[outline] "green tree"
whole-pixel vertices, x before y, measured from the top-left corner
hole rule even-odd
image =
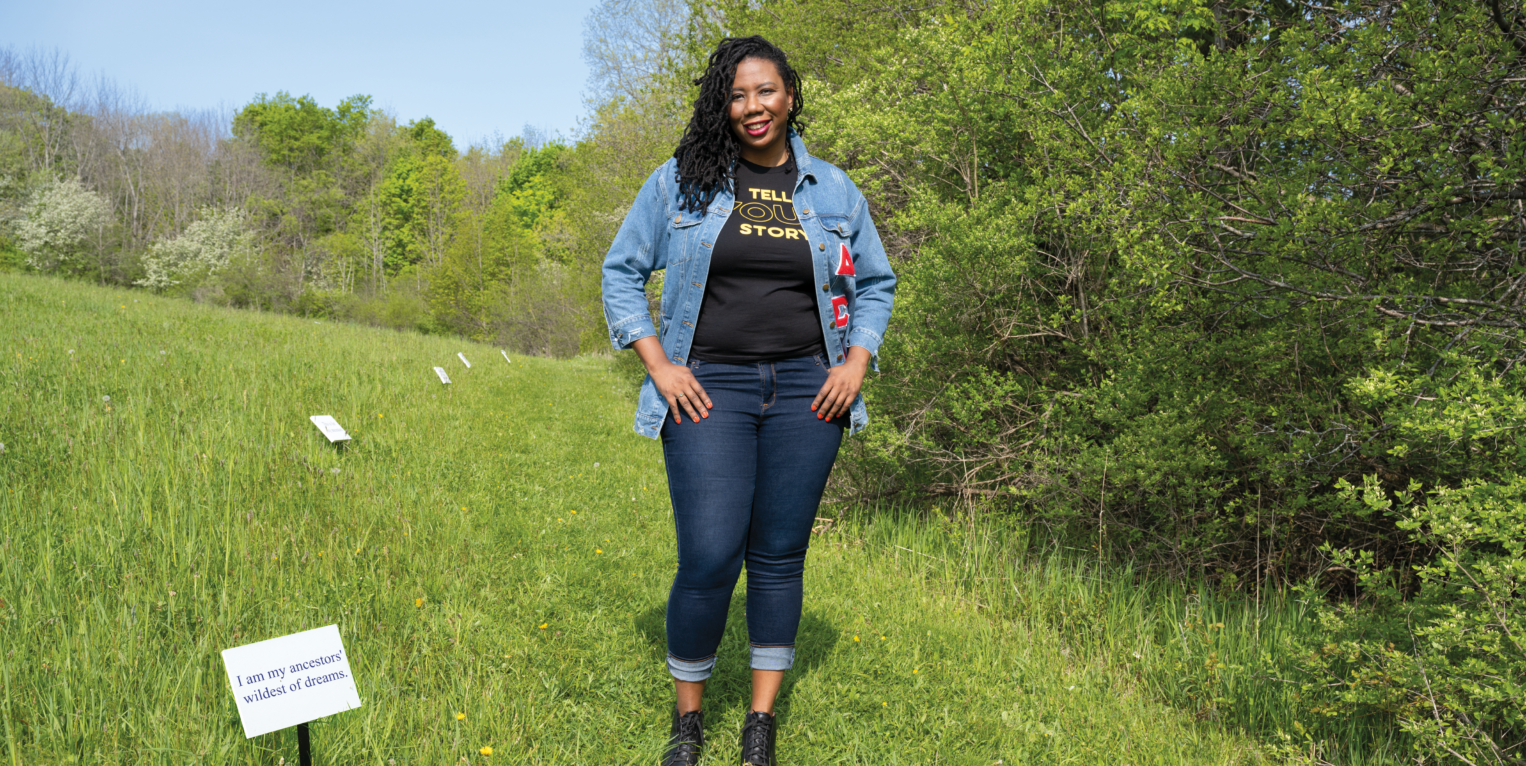
[[[517,298],[529,284],[536,284],[547,252],[547,238],[559,230],[561,205],[564,195],[562,177],[566,147],[553,143],[539,149],[528,149],[515,140],[503,149],[516,155],[511,170],[495,182],[487,209],[467,212],[458,219],[458,233],[445,259],[430,275],[430,309],[441,323],[483,340],[500,337],[505,317],[527,309]]]
[[[310,96],[293,97],[282,90],[272,97],[261,93],[234,117],[233,134],[257,146],[268,163],[297,174],[303,174],[327,168],[330,161],[346,153],[363,134],[371,113],[371,98],[362,94],[343,99],[335,110],[319,106]]]
[[[405,268],[413,267],[416,284],[422,284],[422,268],[438,266],[450,242],[466,189],[460,172],[455,163],[456,151],[448,136],[426,118],[406,126],[404,133],[410,138],[406,148],[393,162],[379,188],[378,197],[389,242],[386,259],[389,273],[395,275]]]

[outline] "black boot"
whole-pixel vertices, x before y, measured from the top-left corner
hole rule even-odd
[[[702,711],[696,710],[679,716],[675,707],[669,745],[662,761],[662,766],[694,766],[698,764],[703,745],[703,728]]]
[[[747,714],[741,736],[741,766],[776,766],[775,753],[776,727],[774,714],[752,711]]]

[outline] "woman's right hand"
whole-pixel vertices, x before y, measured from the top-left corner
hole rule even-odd
[[[635,341],[632,346],[644,363],[658,391],[667,402],[676,422],[682,423],[680,412],[686,412],[694,423],[708,416],[708,409],[713,408],[713,403],[688,367],[668,361],[657,338],[648,336]]]

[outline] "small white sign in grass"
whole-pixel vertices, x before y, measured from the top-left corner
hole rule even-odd
[[[326,415],[318,415],[309,417],[324,436],[332,443],[352,439],[345,430],[333,417]]]
[[[225,650],[221,653],[246,737],[251,738],[347,710],[359,708],[361,704],[337,625],[336,624]]]
[[[458,357],[467,368],[471,368],[471,363],[467,359],[462,352],[458,352]]]
[[[510,359],[505,350],[501,349],[501,353],[505,359],[507,363],[512,363],[511,359]]]
[[[443,385],[451,382],[444,368],[437,366],[433,368]]]

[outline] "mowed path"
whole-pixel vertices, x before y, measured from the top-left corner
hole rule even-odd
[[[0,683],[0,763],[291,763],[297,750],[291,731],[244,740],[218,652],[225,648],[336,622],[342,628],[364,706],[313,724],[318,762],[340,764],[654,764],[667,731],[670,685],[662,664],[664,603],[676,560],[659,445],[630,432],[633,393],[605,358],[505,360],[495,348],[449,339],[197,306],[143,294],[0,273]],[[782,761],[791,764],[1233,763],[1258,760],[1248,742],[1154,703],[1115,667],[1073,660],[1064,636],[1014,615],[995,615],[938,574],[940,558],[891,544],[899,529],[865,516],[817,536],[809,560],[799,658],[780,703]],[[746,645],[740,586],[707,705],[710,764],[733,764],[746,698]],[[307,418],[332,414],[355,438],[341,449],[327,444]],[[430,368],[438,364],[454,381],[442,386]]]

